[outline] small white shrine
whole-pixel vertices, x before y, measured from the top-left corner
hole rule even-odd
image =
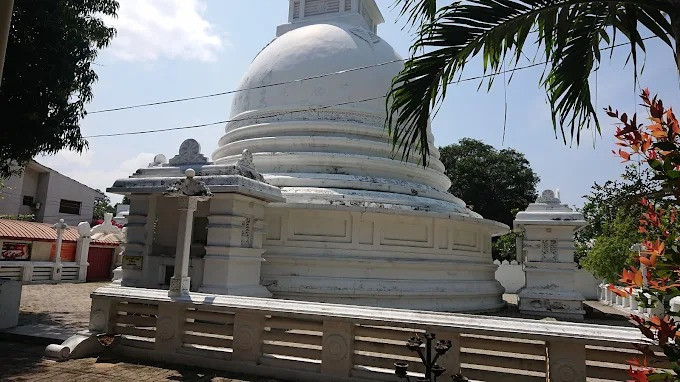
[[[483,311],[503,308],[502,287],[494,278],[490,238],[508,231],[506,225],[485,219],[468,209],[463,201],[447,192],[451,183],[429,133],[431,157],[426,168],[415,161],[403,162],[393,151],[385,127],[385,95],[403,63],[392,47],[375,33],[383,18],[374,0],[290,1],[289,22],[277,28],[277,37],[257,55],[244,76],[232,104],[230,121],[210,162],[201,152],[197,141],[186,140],[178,155],[169,160],[159,154],[149,168],[139,169],[132,177],[116,181],[108,191],[129,195],[128,236],[120,285],[212,293],[441,311]],[[195,192],[202,183],[209,189],[198,194],[166,190],[174,182],[191,182]]]
[[[545,190],[535,203],[530,204],[526,210],[517,214],[514,224],[514,231],[520,234],[518,241],[518,250],[524,266],[526,281],[525,286],[518,291],[518,303],[521,314],[547,316],[560,318],[582,319],[584,314],[582,303],[585,297],[575,289],[575,274],[578,266],[574,261],[574,233],[587,224],[582,214],[575,212],[565,204],[561,204],[559,197],[551,190]]]

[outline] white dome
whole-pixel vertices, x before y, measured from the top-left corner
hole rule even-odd
[[[236,94],[232,105],[230,122],[212,157],[217,164],[234,164],[245,148],[253,153],[255,165],[269,183],[281,187],[288,203],[333,204],[413,210],[424,210],[479,216],[465,208],[465,203],[447,192],[450,184],[430,133],[429,142],[432,154],[427,169],[418,164],[416,154],[410,163],[402,162],[399,154],[395,157],[384,126],[386,113],[384,96],[389,89],[393,78],[403,66],[401,59],[391,46],[375,34],[359,26],[337,22],[329,22],[299,27],[276,38],[257,55],[241,82],[240,89],[247,89]],[[355,68],[364,68],[337,74],[327,74]],[[320,76],[305,80],[298,79]]]
[[[375,65],[402,59],[391,46],[375,34],[359,27],[343,24],[314,24],[293,30],[275,39],[256,56],[242,80],[239,88],[244,89],[321,75],[353,68]],[[399,72],[402,66],[400,61],[381,66],[287,84],[240,92],[235,95],[231,111],[232,118],[249,111],[278,110],[303,106],[326,106],[383,96],[389,88],[393,77]],[[340,109],[380,114],[385,113],[385,102],[383,98],[373,101],[340,105]]]

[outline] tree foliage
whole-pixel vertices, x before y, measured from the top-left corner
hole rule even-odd
[[[415,149],[422,155],[422,163],[426,164],[428,159],[427,128],[431,110],[437,107],[446,95],[447,86],[456,80],[473,57],[481,56],[484,73],[489,75],[487,84],[490,89],[496,74],[505,70],[506,58],[516,67],[521,57],[534,56],[534,62],[545,61],[545,70],[539,81],[546,91],[553,118],[553,128],[560,131],[566,144],[568,134],[578,142],[581,130],[593,125],[599,129],[599,123],[592,100],[588,79],[592,71],[598,67],[605,45],[615,45],[617,36],[623,35],[629,43],[630,61],[638,73],[638,50],[645,52],[645,42],[639,31],[644,28],[673,48],[673,40],[680,38],[680,0],[476,0],[456,1],[438,8],[436,0],[401,0],[401,13],[417,30],[415,41],[411,48],[411,55],[400,74],[395,78],[387,100],[388,116],[386,123],[395,147],[400,146],[405,158]],[[537,54],[524,52],[529,47],[535,47]]]
[[[534,172],[525,156],[513,149],[497,150],[493,147],[480,141],[464,137],[458,143],[439,148],[441,159],[446,168],[446,174],[452,182],[449,192],[464,200],[472,210],[480,214],[485,218],[498,221],[511,226],[516,212],[524,209],[537,198],[536,187],[540,179]],[[515,258],[515,239],[513,233],[495,240],[492,249],[494,260],[510,260]]]
[[[93,211],[93,221],[99,220],[104,218],[104,213],[115,213],[115,207],[111,205],[110,197],[105,196],[100,198],[95,199]]]
[[[98,50],[108,45],[115,33],[114,29],[106,26],[101,19],[102,15],[116,16],[118,4],[116,0],[42,0],[38,1],[15,1],[2,81],[0,87],[0,114],[5,122],[0,130],[0,178],[7,177],[23,168],[27,162],[40,153],[52,154],[62,149],[81,151],[88,145],[80,132],[79,122],[85,115],[85,106],[93,97],[91,88],[97,77],[92,65]]]
[[[605,279],[609,282],[617,280],[623,266],[630,265],[630,246],[639,242],[644,238],[638,231],[639,216],[643,213],[643,209],[639,202],[642,197],[648,196],[659,190],[660,184],[653,179],[650,171],[637,165],[629,165],[621,176],[621,180],[608,181],[601,185],[596,183],[592,186],[590,194],[584,196],[586,202],[580,210],[589,224],[576,233],[576,260],[582,266],[587,269],[597,277]]]
[[[621,290],[610,283],[609,289],[619,295],[626,296],[636,289],[635,298],[643,308],[658,308],[662,314],[651,314],[650,317],[631,315],[631,319],[642,334],[661,348],[671,365],[672,370],[656,369],[655,364],[660,361],[649,345],[637,346],[644,356],[631,361],[629,375],[634,381],[643,382],[655,380],[676,381],[680,379],[680,345],[677,340],[680,335],[680,313],[671,309],[670,303],[673,298],[680,296],[680,225],[678,221],[678,206],[680,202],[680,123],[671,108],[666,108],[662,101],[645,89],[640,96],[649,114],[649,124],[638,123],[637,115],[619,114],[618,110],[607,108],[607,114],[619,121],[616,132],[619,147],[618,155],[626,161],[637,159],[648,166],[661,186],[660,190],[640,199],[643,212],[639,217],[638,232],[644,235],[643,247],[632,259],[633,265],[623,270],[619,282],[625,285],[625,289]]]
[[[485,218],[498,221],[511,226],[514,218],[513,210],[523,210],[536,199],[537,195],[536,187],[540,179],[531,168],[529,163],[523,154],[513,149],[507,149],[497,150],[493,147],[480,141],[468,138],[462,138],[458,143],[439,148],[441,159],[446,168],[446,174],[452,182],[449,191],[466,202],[471,209],[480,214]]]

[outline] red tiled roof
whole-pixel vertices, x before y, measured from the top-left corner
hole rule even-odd
[[[22,221],[6,219],[0,219],[0,238],[7,238],[29,240],[45,240],[52,241],[57,239],[56,230],[52,228],[52,224],[43,223]],[[63,232],[62,241],[67,241],[75,242],[79,237],[78,232],[76,227],[70,227]],[[118,244],[121,242],[112,235],[106,235],[92,240],[92,243],[109,244]]]

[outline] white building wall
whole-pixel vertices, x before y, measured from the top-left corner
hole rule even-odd
[[[96,191],[74,180],[36,162],[31,162],[21,175],[12,177],[4,181],[5,187],[0,190],[0,215],[36,214],[36,221],[48,223],[57,222],[61,217],[67,224],[75,225],[83,221],[91,222],[95,198],[99,195]],[[68,214],[59,212],[61,199],[81,202],[80,214]],[[22,206],[24,196],[32,196],[35,203],[40,203],[40,208],[35,210],[28,206]]]
[[[51,172],[49,180],[46,199],[42,202],[44,206],[44,215],[43,222],[48,223],[57,222],[61,217],[67,224],[76,225],[80,222],[84,221],[88,222],[92,220],[95,196],[97,195],[92,189],[74,180],[55,172]],[[80,215],[59,213],[60,201],[63,199],[81,202]]]

